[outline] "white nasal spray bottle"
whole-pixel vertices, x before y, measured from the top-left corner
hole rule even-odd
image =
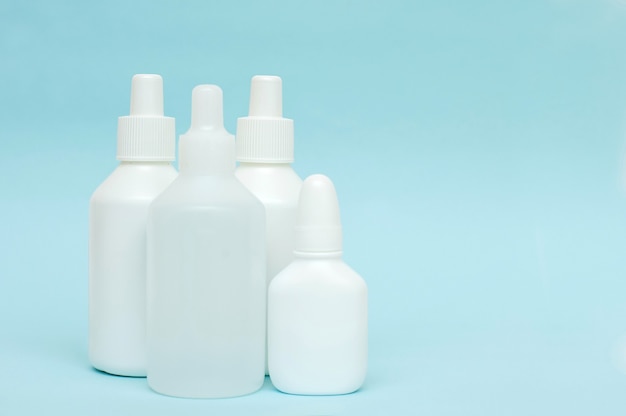
[[[95,368],[108,373],[126,376],[145,376],[146,288],[146,222],[149,204],[176,178],[177,173],[171,163],[175,157],[175,119],[163,116],[163,81],[159,75],[139,74],[132,77],[130,115],[118,119],[117,158],[121,163],[106,180],[98,187],[91,198],[89,212],[89,360]]]
[[[295,232],[295,259],[273,279],[268,292],[268,361],[271,380],[276,388],[286,393],[310,395],[325,395],[350,393],[358,389],[364,381],[367,367],[367,287],[363,279],[342,260],[342,233],[337,196],[333,185],[329,178],[323,175],[312,175],[304,181],[300,195],[299,212]]]

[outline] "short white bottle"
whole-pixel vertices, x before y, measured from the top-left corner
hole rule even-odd
[[[162,79],[159,75],[139,74],[132,78],[130,115],[118,119],[117,158],[121,163],[106,180],[97,188],[90,200],[89,221],[89,360],[95,368],[108,373],[126,376],[146,376],[146,347],[145,343],[146,319],[145,315],[146,267],[146,223],[149,204],[176,178],[177,173],[171,163],[175,156],[175,123],[173,118],[163,116],[163,88]]]
[[[235,139],[223,128],[222,91],[215,85],[199,85],[192,92],[192,124],[187,133],[181,136],[179,146],[179,176],[154,202],[150,209],[148,224],[148,353],[147,375],[149,386],[157,392],[171,396],[195,398],[220,398],[238,396],[254,392],[262,386],[264,378],[266,320],[265,251],[265,216],[263,206],[235,177]]]
[[[324,175],[312,175],[304,181],[300,195],[299,210],[296,228],[295,259],[275,277],[269,287],[268,300],[268,361],[271,380],[276,388],[287,393],[309,395],[322,395],[345,394],[358,390],[365,380],[367,364],[367,287],[363,279],[342,260],[342,234],[337,197],[333,183]]]
[[[237,158],[239,165],[236,170],[236,176],[264,205],[266,214],[267,234],[267,282],[268,286],[275,275],[293,260],[294,238],[294,229],[297,213],[298,199],[302,181],[290,164],[294,161],[294,143],[293,120],[282,117],[282,79],[277,76],[253,76],[251,84],[249,115],[238,119],[237,128]]]

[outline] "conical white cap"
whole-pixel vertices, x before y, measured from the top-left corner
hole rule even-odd
[[[252,78],[249,109],[249,116],[238,118],[237,129],[237,160],[241,162],[272,163],[293,163],[294,145],[293,120],[282,117],[282,79],[277,76],[257,75]]]
[[[215,85],[197,85],[192,92],[192,110],[191,127],[185,134],[180,136],[179,149],[179,166],[181,174],[191,173],[196,174],[211,174],[232,173],[235,167],[235,148],[234,137],[225,130],[223,123],[223,94],[221,88]]]
[[[295,252],[336,252],[342,250],[342,231],[338,201],[334,185],[328,177],[320,174],[310,176],[304,181],[300,193],[298,216],[295,231],[296,236],[295,247]]]
[[[132,77],[130,107],[130,115],[118,118],[118,136],[117,159],[121,161],[173,161],[175,157],[175,123],[174,118],[164,116],[163,105],[163,82],[161,76],[153,74],[138,74]]]

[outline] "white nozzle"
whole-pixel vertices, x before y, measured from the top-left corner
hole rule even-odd
[[[303,183],[300,194],[297,224],[295,229],[296,235],[295,252],[336,252],[342,250],[342,232],[338,200],[333,183],[327,176],[316,174],[308,177]]]
[[[282,81],[280,77],[276,76],[271,76],[259,75],[252,78],[251,85],[249,112],[249,117],[282,117]]]
[[[163,116],[164,112],[163,107],[163,81],[161,76],[154,74],[138,74],[133,76],[131,87],[130,116]]]
[[[221,88],[215,85],[197,85],[192,92],[191,127],[185,134],[180,137],[179,146],[179,165],[181,174],[211,175],[218,174],[232,174],[235,167],[235,145],[233,136],[225,130],[223,123],[223,94]]]
[[[192,112],[191,129],[223,129],[223,94],[221,88],[215,85],[197,85],[192,92]]]
[[[163,81],[161,76],[153,74],[138,74],[132,77],[130,104],[130,115],[118,118],[118,141],[117,158],[121,161],[152,161],[156,162],[173,161],[175,157],[175,122],[173,118],[164,116],[163,93]]]
[[[282,81],[279,76],[253,76],[251,83],[249,110],[249,116],[238,118],[237,129],[237,158],[240,162],[255,163],[293,163],[294,148],[293,120],[282,117]]]

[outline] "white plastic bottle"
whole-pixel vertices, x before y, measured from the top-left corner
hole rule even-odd
[[[272,382],[276,388],[286,393],[312,395],[326,395],[350,393],[360,388],[365,379],[367,364],[367,287],[363,279],[342,260],[342,231],[340,222],[338,202],[333,184],[325,175],[312,175],[305,180],[301,191],[298,220],[296,228],[295,257],[292,263],[276,276],[269,287],[268,302],[268,335],[269,369]]]
[[[151,205],[148,223],[148,382],[153,390],[166,395],[195,398],[220,398],[244,395],[256,391],[264,382],[266,296],[265,275],[265,216],[263,206],[235,177],[235,139],[223,128],[222,91],[215,85],[199,85],[192,92],[192,124],[188,132],[181,136],[179,146],[180,175]]]
[[[282,117],[282,79],[276,76],[253,76],[251,84],[249,115],[238,119],[237,128],[237,158],[239,165],[236,170],[236,176],[264,205],[266,214],[267,234],[267,282],[268,286],[275,275],[293,260],[294,236],[293,231],[296,222],[298,199],[302,181],[290,165],[294,159],[294,147],[293,120]]]
[[[120,164],[114,171],[95,191],[90,202],[89,225],[89,360],[95,368],[112,374],[128,376],[146,376],[145,352],[146,224],[149,204],[176,178],[177,173],[171,163],[175,156],[175,126],[173,117],[163,117],[163,88],[162,79],[159,75],[139,74],[132,78],[130,116],[119,117],[117,155]]]

